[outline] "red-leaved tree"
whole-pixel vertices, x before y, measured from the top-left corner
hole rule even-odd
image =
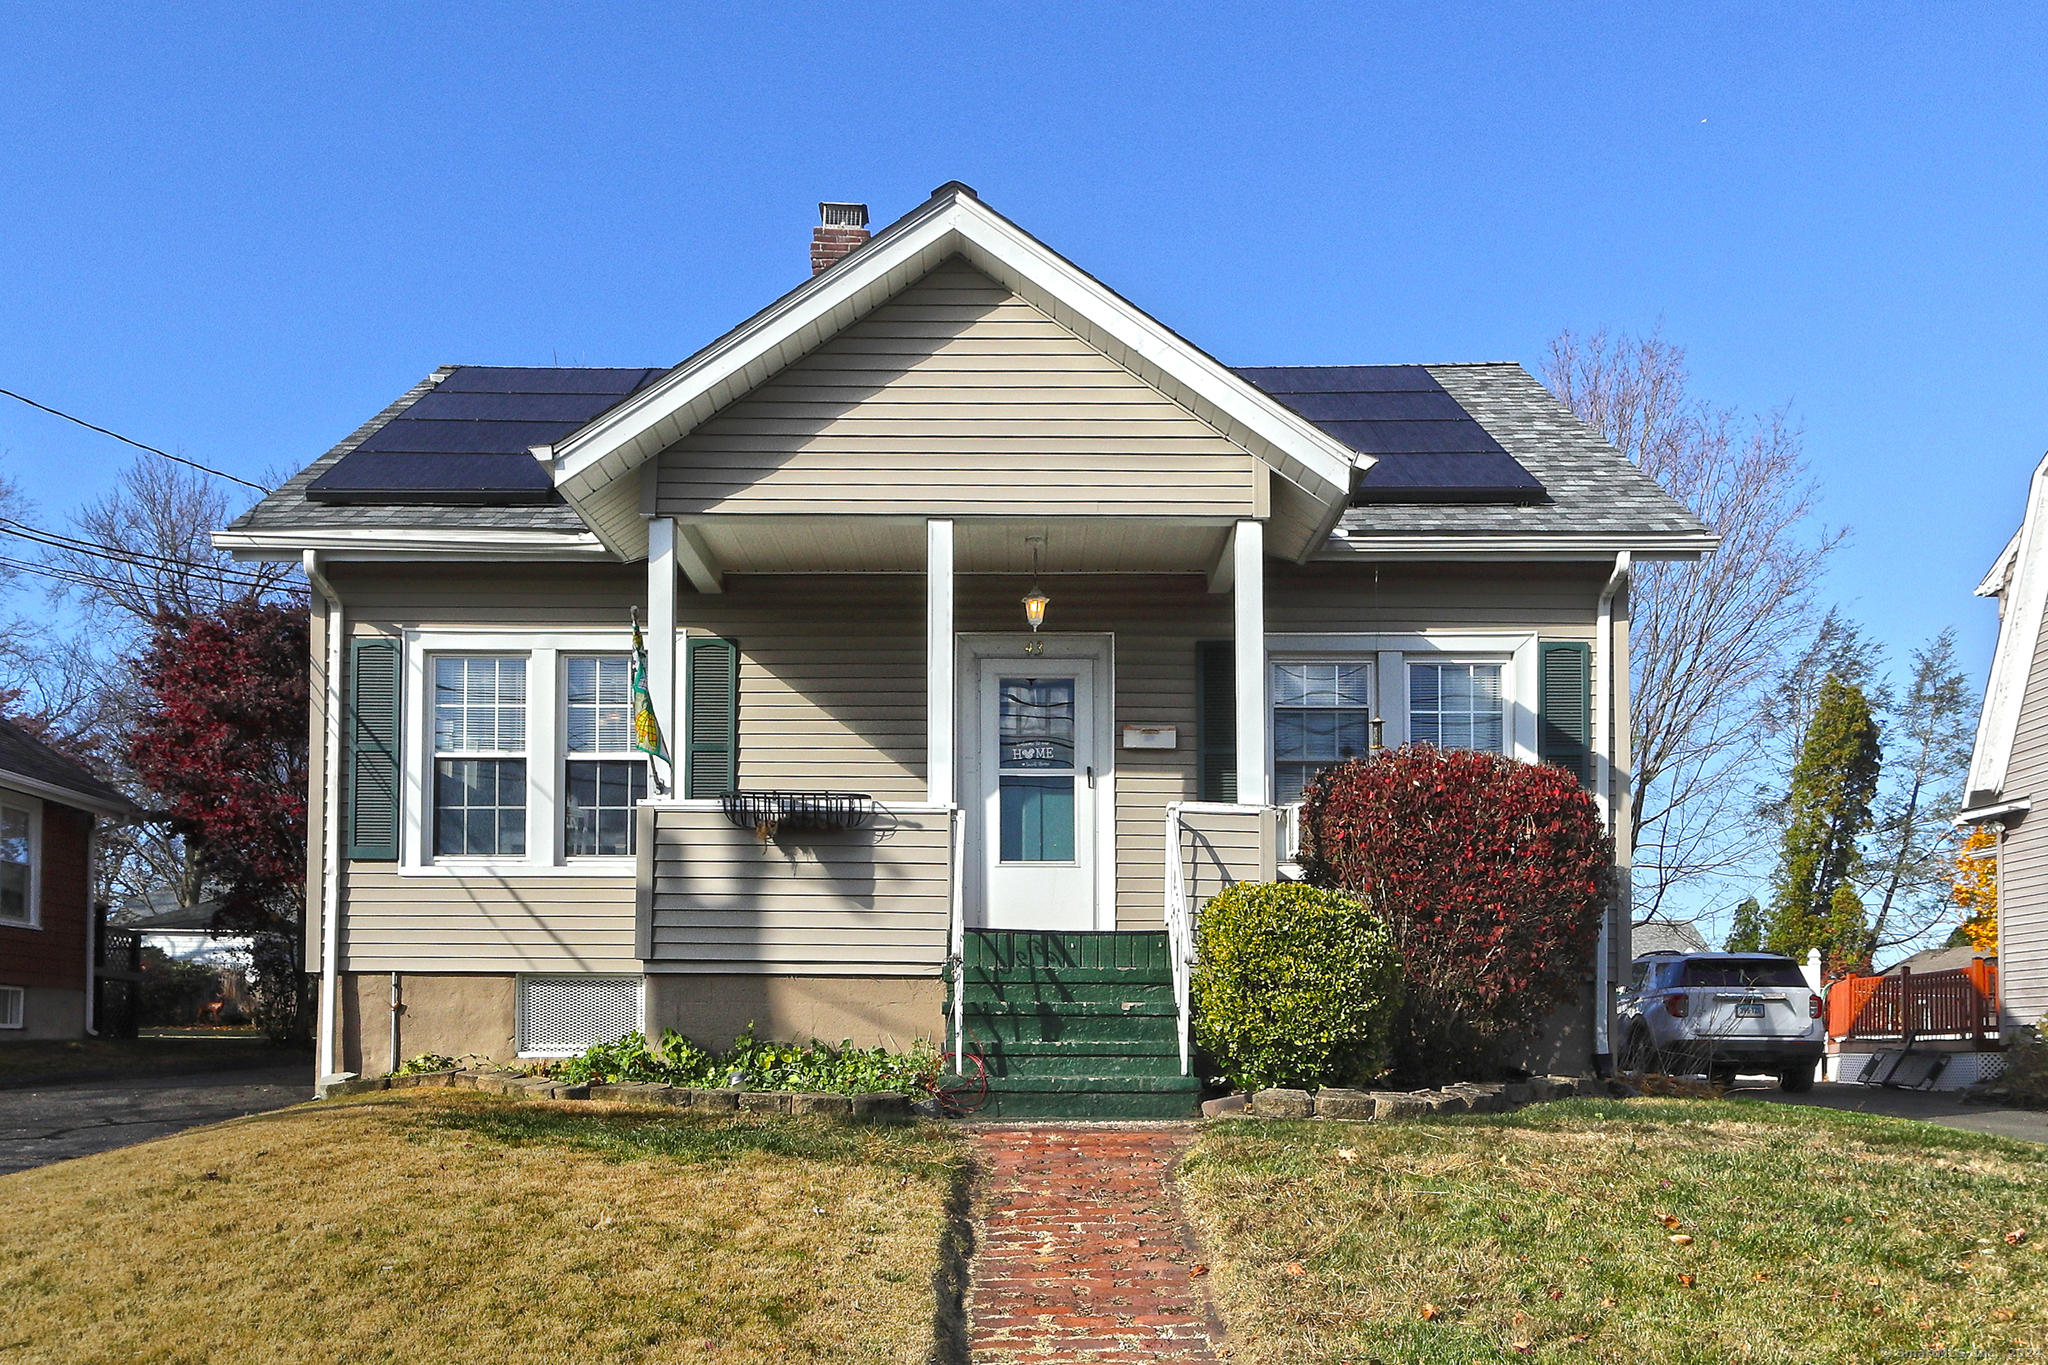
[[[147,701],[132,739],[132,761],[141,780],[162,801],[171,825],[196,854],[208,891],[221,905],[214,927],[252,936],[257,946],[253,972],[258,1020],[275,1038],[306,1036],[302,943],[307,810],[308,696],[308,628],[305,607],[244,600],[210,613],[163,617],[136,670]]]
[[[1309,881],[1354,895],[1389,923],[1406,962],[1407,998],[1394,1029],[1394,1069],[1403,1082],[1420,1085],[1491,1077],[1557,1006],[1574,997],[1595,946],[1602,908],[1614,891],[1613,853],[1594,802],[1567,770],[1474,751],[1411,746],[1323,770],[1305,791],[1302,865]]]

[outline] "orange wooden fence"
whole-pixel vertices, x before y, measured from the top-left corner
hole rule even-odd
[[[1994,1043],[2000,1036],[1996,961],[1977,958],[1966,968],[1918,974],[1905,970],[1888,976],[1847,976],[1832,983],[1827,989],[1825,1017],[1830,1038],[1887,1039],[1904,1037],[1909,1033],[1919,1038],[1959,1038]]]

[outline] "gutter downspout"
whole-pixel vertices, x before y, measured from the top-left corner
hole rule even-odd
[[[1614,744],[1613,600],[1631,577],[1631,553],[1623,550],[1616,555],[1612,572],[1599,596],[1597,607],[1597,632],[1594,649],[1594,796],[1605,828],[1612,837],[1616,832],[1618,818],[1614,808],[1611,756]],[[1611,1003],[1610,967],[1614,930],[1614,905],[1603,908],[1599,945],[1596,952],[1593,1009],[1594,1063],[1597,1074],[1604,1077],[1613,1073],[1610,1027]]]
[[[322,963],[319,1002],[316,1079],[342,1071],[338,1021],[338,962],[340,899],[340,841],[341,813],[338,808],[342,733],[343,607],[338,593],[321,570],[320,551],[304,550],[301,566],[309,583],[326,602],[326,685],[323,704],[324,730],[323,792]]]

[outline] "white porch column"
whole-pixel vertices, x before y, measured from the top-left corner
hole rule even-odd
[[[647,595],[648,617],[645,637],[648,659],[648,686],[650,700],[671,758],[669,779],[673,794],[680,795],[681,737],[676,722],[681,712],[679,702],[676,607],[677,589],[676,524],[668,517],[654,517],[648,521]]]
[[[1250,520],[1237,522],[1232,537],[1237,773],[1237,800],[1244,804],[1267,804],[1270,798],[1268,789],[1267,672],[1265,661],[1265,634],[1262,523]]]
[[[954,523],[949,519],[930,519],[927,523],[927,742],[928,800],[935,804],[952,804],[956,797],[955,714],[954,577],[955,568]]]

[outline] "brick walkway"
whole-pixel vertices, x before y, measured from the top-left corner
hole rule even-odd
[[[973,1365],[1006,1365],[1010,1362],[1088,1362],[1217,1361],[1220,1331],[1194,1270],[1197,1258],[1185,1236],[1167,1176],[1189,1133],[1180,1129],[1033,1126],[981,1128],[975,1134],[984,1185],[984,1212],[976,1243],[967,1307]]]

